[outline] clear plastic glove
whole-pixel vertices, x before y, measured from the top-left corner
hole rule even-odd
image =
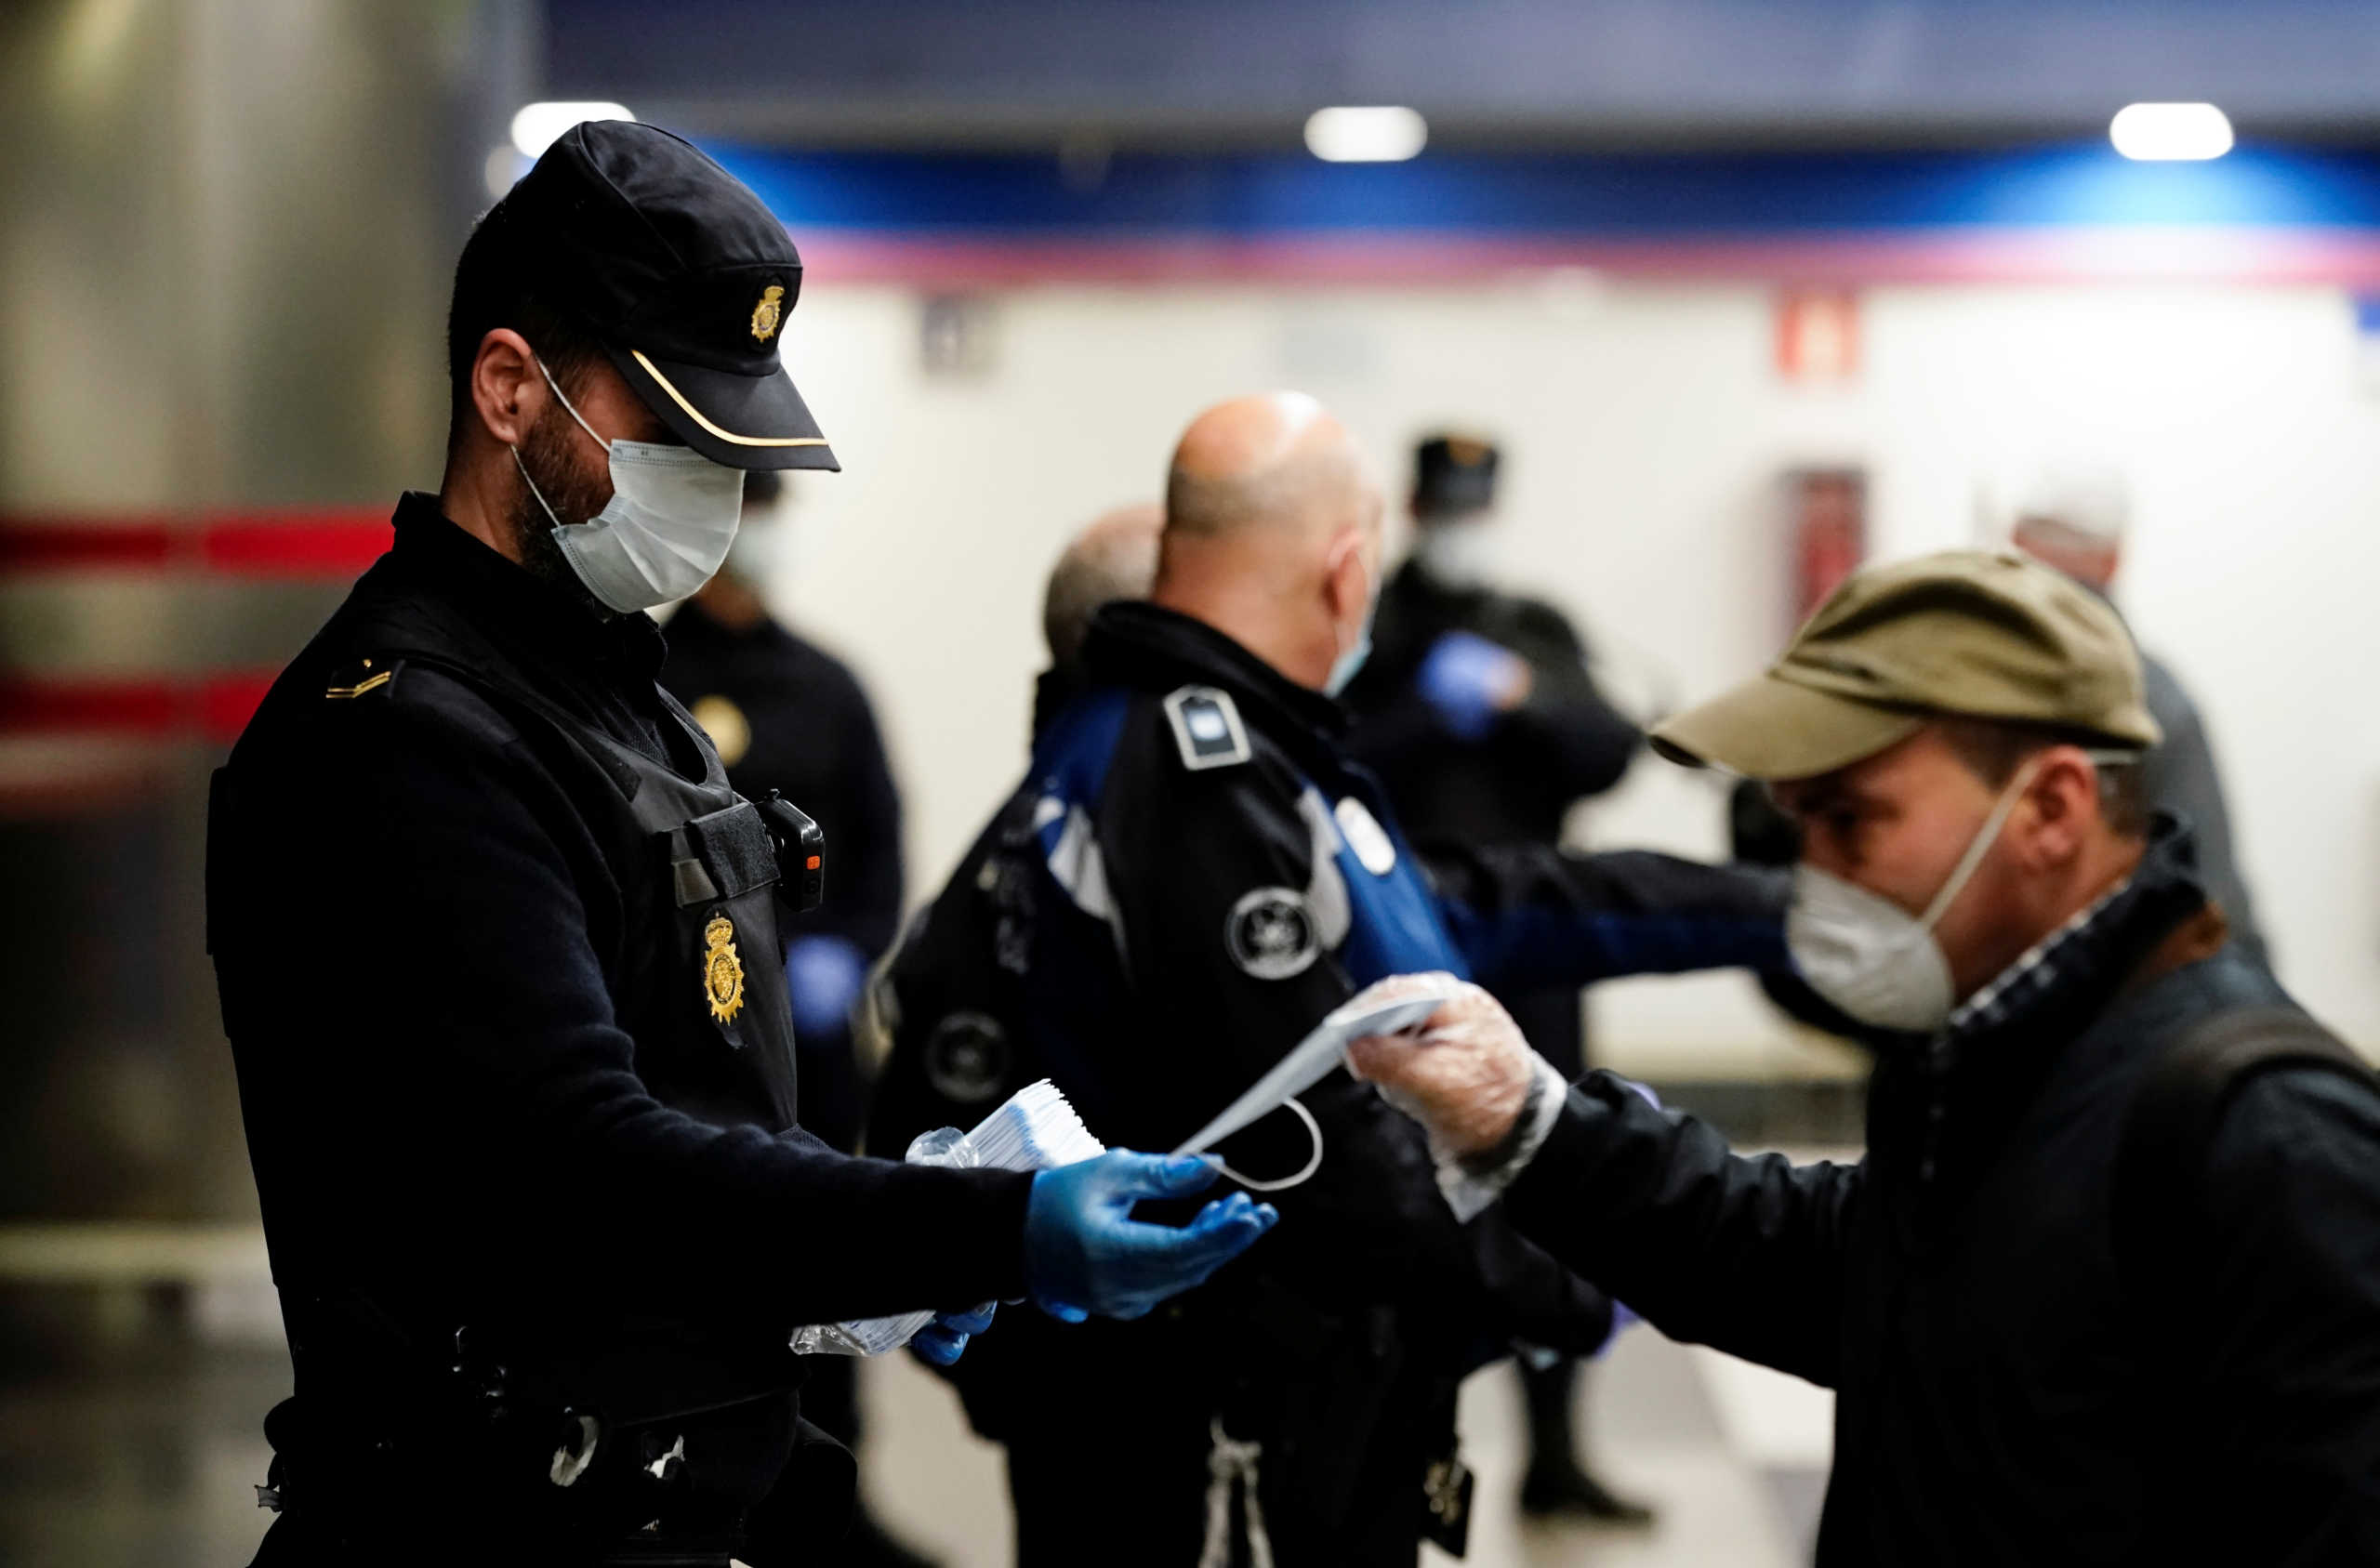
[[[1456,630],[1440,635],[1425,656],[1417,674],[1417,687],[1452,733],[1464,741],[1476,741],[1486,734],[1497,716],[1527,699],[1534,680],[1527,662],[1504,647],[1476,634]]]
[[[963,1352],[971,1337],[986,1331],[992,1324],[997,1303],[987,1302],[964,1312],[937,1314],[927,1325],[918,1331],[909,1341],[909,1348],[932,1364],[946,1367],[955,1364]]]
[[[1494,1150],[1510,1135],[1527,1101],[1539,1060],[1506,1010],[1480,987],[1463,982],[1448,1002],[1411,1031],[1352,1041],[1346,1050],[1350,1071],[1356,1078],[1376,1084],[1390,1103],[1422,1125],[1435,1159],[1461,1161]],[[1373,984],[1355,999],[1358,1004],[1386,1002],[1447,982],[1449,976],[1395,976]]]
[[[1128,1319],[1141,1317],[1165,1300],[1197,1285],[1272,1228],[1279,1215],[1271,1206],[1253,1203],[1243,1192],[1204,1206],[1189,1224],[1179,1228],[1133,1220],[1130,1210],[1142,1198],[1183,1198],[1203,1191],[1216,1179],[1216,1166],[1205,1159],[1112,1151],[1098,1157],[1037,1174],[1029,1198],[1025,1238],[1025,1284],[1031,1299],[1056,1317],[1077,1322],[1091,1314]]]

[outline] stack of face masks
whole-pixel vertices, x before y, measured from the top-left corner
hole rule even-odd
[[[1094,1157],[1105,1152],[1104,1144],[1091,1134],[1063,1094],[1046,1078],[1020,1089],[973,1129],[963,1135],[955,1128],[943,1128],[919,1135],[905,1155],[908,1163],[960,1167],[1036,1170],[1052,1168]],[[879,1355],[904,1346],[936,1315],[923,1311],[892,1317],[807,1326],[795,1330],[790,1346],[797,1354]]]

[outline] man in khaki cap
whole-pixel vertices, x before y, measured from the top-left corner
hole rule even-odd
[[[1824,604],[1768,673],[1662,726],[1653,742],[1673,758],[1765,780],[1805,835],[1788,941],[1812,998],[1877,1046],[1866,1157],[1854,1166],[1739,1158],[1693,1116],[1657,1112],[1607,1074],[1564,1085],[1486,995],[1469,989],[1412,1034],[1357,1043],[1353,1065],[1423,1124],[1440,1164],[1501,1186],[1515,1228],[1667,1331],[1836,1390],[1835,1458],[1817,1560],[1833,1564],[2380,1561],[2380,1084],[2233,945],[2197,881],[2187,829],[2141,809],[2135,762],[2157,740],[2130,639],[2106,604],[2040,563],[1960,551],[1864,571]]]

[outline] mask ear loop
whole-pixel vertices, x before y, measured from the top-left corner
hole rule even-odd
[[[1996,840],[2024,792],[2040,770],[2040,758],[2028,760],[2005,788],[1946,883],[1918,921],[1929,933],[1964,887]]]
[[[1246,1190],[1260,1192],[1273,1192],[1299,1186],[1310,1179],[1318,1169],[1323,1154],[1322,1134],[1316,1120],[1296,1097],[1284,1100],[1281,1108],[1291,1110],[1304,1124],[1313,1142],[1313,1152],[1305,1166],[1294,1175],[1276,1180],[1258,1180],[1238,1173],[1222,1162],[1220,1154],[1215,1155],[1220,1171]]]
[[[534,359],[551,390],[573,418],[606,454],[610,453],[612,443],[598,434],[583,417],[559,386],[541,358],[532,354]]]

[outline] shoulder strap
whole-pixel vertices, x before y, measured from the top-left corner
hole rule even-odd
[[[2373,1070],[2357,1053],[2311,1017],[2292,1008],[2266,1007],[2227,1011],[2195,1026],[2153,1062],[2135,1090],[2122,1127],[2111,1184],[2111,1234],[2120,1273],[2131,1281],[2184,1252],[2192,1220],[2202,1210],[2200,1182],[2224,1112],[2234,1093],[2260,1072],[2281,1066],[2321,1066],[2373,1084]]]

